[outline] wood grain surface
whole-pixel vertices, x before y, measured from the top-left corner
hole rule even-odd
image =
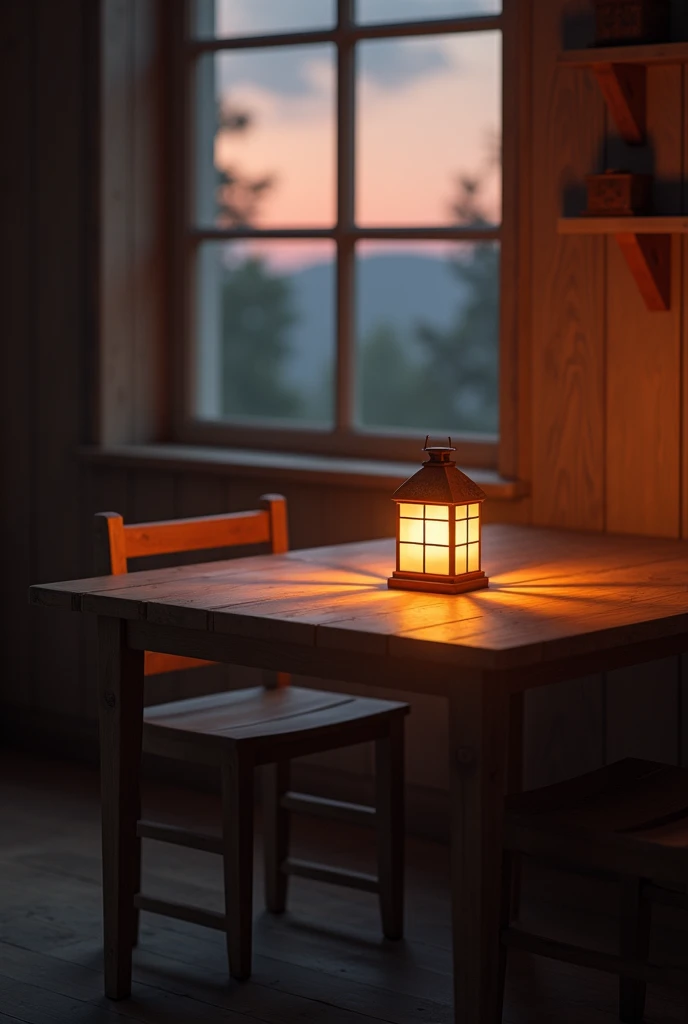
[[[533,262],[532,295],[532,469],[533,521],[539,524],[598,530],[604,528],[604,242],[594,238],[559,238],[555,224],[569,193],[582,185],[585,175],[597,169],[604,122],[603,102],[597,86],[587,74],[557,67],[557,53],[561,46],[564,5],[546,0],[534,0],[534,19],[532,127],[534,156],[532,170],[533,217],[532,230]],[[566,17],[589,13],[587,3],[580,0],[566,5]]]
[[[614,649],[630,642],[656,641],[658,657],[662,656],[662,638],[681,637],[688,629],[685,589],[688,582],[688,553],[681,542],[619,537],[503,525],[487,525],[484,534],[484,564],[489,567],[491,586],[484,592],[466,595],[442,596],[388,591],[385,580],[393,557],[393,540],[375,541],[208,564],[147,571],[129,577],[107,577],[35,586],[31,590],[32,603],[162,625],[180,632],[191,630],[273,642],[377,654],[503,669]]]

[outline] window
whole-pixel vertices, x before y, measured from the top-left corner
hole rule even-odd
[[[181,336],[179,440],[416,460],[419,439],[430,432],[452,435],[464,463],[495,465],[499,427],[500,261],[502,242],[502,51],[504,27],[500,0],[192,0],[178,82],[189,121],[179,152],[178,233],[180,270],[173,322]]]

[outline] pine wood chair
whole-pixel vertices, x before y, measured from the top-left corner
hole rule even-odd
[[[384,935],[392,940],[403,937],[404,759],[404,716],[410,711],[407,704],[294,687],[288,674],[277,673],[275,685],[210,695],[145,708],[143,728],[143,751],[213,765],[220,770],[224,819],[221,838],[145,820],[138,821],[137,870],[140,890],[142,838],[148,838],[220,854],[224,861],[225,913],[220,914],[182,904],[151,898],[139,891],[133,895],[136,912],[132,945],[137,943],[139,909],[226,931],[230,974],[244,980],[251,973],[254,769],[263,765],[263,808],[266,906],[275,914],[286,909],[288,876],[294,875],[378,893]],[[133,558],[249,544],[266,544],[274,554],[288,551],[287,502],[280,495],[264,495],[259,510],[190,519],[125,525],[121,514],[106,512],[95,515],[96,573],[125,574]],[[290,813],[296,811],[361,823],[376,819],[378,876],[342,870],[289,857]],[[290,762],[293,758],[370,741],[375,743],[376,773],[376,807],[371,808],[289,791]],[[153,652],[145,652],[146,676],[211,664],[194,659]]]
[[[651,909],[653,902],[688,909],[688,770],[637,759],[625,759],[577,778],[542,789],[507,797],[502,895],[501,972],[502,990],[508,948],[518,948],[559,960],[618,974],[620,1019],[628,1024],[639,1024],[643,1019],[648,981],[688,990],[688,971],[649,962]],[[578,872],[616,877],[620,884],[619,955],[593,951],[526,932],[511,925],[510,890],[514,856],[529,855]]]

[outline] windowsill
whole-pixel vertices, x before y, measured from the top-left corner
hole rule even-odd
[[[187,470],[224,474],[231,472],[236,475],[325,484],[339,486],[392,490],[418,470],[420,463],[412,463],[333,457],[318,455],[194,446],[175,444],[142,444],[106,447],[88,446],[79,449],[79,456],[84,462],[109,466],[181,471]],[[528,485],[522,481],[503,478],[495,470],[471,468],[467,472],[490,499],[513,500],[524,497],[528,492]]]

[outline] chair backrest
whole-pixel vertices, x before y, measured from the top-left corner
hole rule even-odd
[[[256,544],[268,544],[273,554],[288,552],[287,499],[274,493],[261,496],[259,509],[249,511],[165,521],[125,524],[122,516],[114,512],[97,513],[94,517],[94,567],[96,575],[119,575],[128,573],[130,560],[144,557]],[[146,651],[145,674],[152,675],[210,664],[199,660]],[[289,678],[280,674],[279,683],[283,685]]]

